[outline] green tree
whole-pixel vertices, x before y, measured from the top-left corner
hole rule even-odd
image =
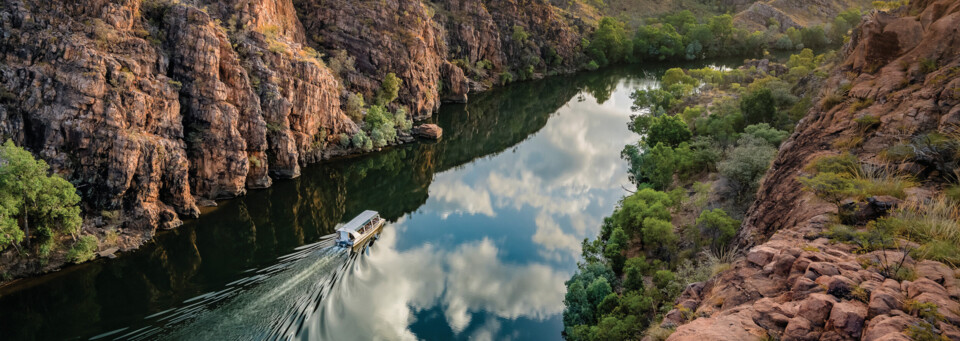
[[[853,179],[847,176],[829,172],[821,172],[812,177],[808,178],[802,177],[798,179],[804,186],[804,188],[812,192],[818,197],[835,205],[840,210],[842,200],[848,197],[856,195],[859,191]]]
[[[398,96],[398,94],[403,82],[396,74],[391,72],[387,74],[381,83],[381,87],[377,97],[376,104],[385,106],[395,100]]]
[[[43,161],[35,159],[29,152],[15,145],[12,141],[8,140],[0,148],[0,250],[25,240],[29,248],[31,244],[32,230],[36,230],[43,237],[45,242],[53,242],[60,233],[76,235],[82,223],[79,206],[80,198],[73,185],[57,175],[47,176],[49,166]],[[15,220],[20,228],[14,228]]]
[[[776,105],[771,90],[767,88],[763,88],[746,94],[742,99],[740,103],[741,111],[747,124],[752,124],[764,122],[771,122],[776,114],[777,110]]]
[[[601,65],[615,64],[625,60],[626,57],[632,54],[633,46],[632,41],[627,38],[625,24],[611,17],[603,17],[599,23],[597,29],[594,33],[586,52],[596,61]]]
[[[625,259],[623,252],[628,247],[629,239],[623,229],[617,226],[613,231],[609,240],[608,241],[604,250],[604,257],[609,260],[612,268],[615,273],[621,273],[624,265]]]
[[[672,147],[677,147],[683,142],[689,141],[692,135],[686,123],[679,116],[671,115],[662,115],[662,116],[651,119],[649,129],[645,129],[644,133],[646,133],[645,142],[646,146],[655,146],[660,143]]]
[[[710,243],[712,250],[719,250],[730,242],[735,235],[741,222],[732,218],[723,210],[718,208],[716,209],[703,211],[696,220],[696,225],[699,229],[702,237],[706,238]]]
[[[822,48],[830,44],[823,26],[817,25],[817,26],[804,28],[800,31],[803,43],[805,47],[815,49]]]
[[[627,260],[624,268],[625,278],[623,282],[623,287],[625,291],[639,290],[643,290],[644,287],[643,276],[651,270],[651,266],[646,261],[645,257],[639,256]]]
[[[789,136],[789,132],[772,128],[768,123],[759,123],[761,124],[756,124],[746,127],[744,131],[745,133],[764,140],[774,146],[779,146],[780,143]]]
[[[737,147],[728,153],[728,158],[718,163],[718,172],[731,181],[733,186],[737,190],[739,197],[747,192],[755,190],[760,179],[763,175],[776,155],[777,149],[766,142],[750,135],[746,135],[739,140]]]
[[[517,25],[513,25],[512,30],[511,39],[517,42],[522,45],[526,43],[526,42],[529,37],[529,35],[523,26]]]
[[[348,117],[350,117],[353,121],[358,123],[363,121],[363,109],[366,105],[363,98],[360,94],[354,93],[350,93],[347,98],[347,101],[344,110]]]
[[[675,248],[678,238],[674,232],[673,225],[668,221],[651,217],[645,219],[643,225],[643,231],[642,236],[645,249],[651,253],[649,254],[659,259],[665,260],[669,260],[673,258],[672,252]]]

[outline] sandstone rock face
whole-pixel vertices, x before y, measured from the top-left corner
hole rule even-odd
[[[918,303],[935,303],[939,317],[930,323],[941,337],[952,339],[960,323],[960,290],[955,270],[939,262],[915,260],[907,253],[890,250],[859,254],[852,245],[832,242],[817,235],[827,228],[836,207],[822,202],[802,190],[796,178],[804,173],[803,167],[816,156],[836,154],[832,146],[832,140],[860,134],[866,140],[857,155],[864,160],[876,160],[876,154],[895,142],[899,129],[908,129],[907,134],[926,131],[952,132],[960,118],[960,95],[945,93],[944,89],[960,89],[960,40],[960,3],[949,0],[930,0],[915,3],[898,15],[876,13],[865,20],[846,49],[844,61],[825,82],[820,96],[832,94],[845,83],[851,87],[847,100],[831,108],[815,105],[781,148],[777,159],[765,176],[756,200],[748,211],[737,241],[749,251],[728,270],[708,280],[698,294],[700,305],[694,311],[694,316],[703,316],[679,326],[672,339],[697,335],[711,335],[711,330],[727,328],[729,315],[748,316],[772,336],[784,340],[910,340],[905,331],[908,327],[920,325],[922,316],[909,307]],[[901,201],[887,197],[875,197],[858,205],[864,219],[879,217]],[[903,264],[917,273],[916,280],[899,280],[885,277],[877,264]],[[863,115],[872,115],[880,119],[880,125],[867,135],[857,128],[852,120]],[[919,60],[936,60],[937,69],[920,72]],[[906,201],[929,198],[929,190],[916,190]],[[851,110],[851,105],[866,100],[873,103],[860,110]],[[917,165],[917,172],[929,172],[924,165]]]
[[[83,197],[84,213],[90,218],[107,211],[121,214],[125,241],[150,239],[155,228],[171,228],[181,225],[180,217],[198,217],[198,204],[215,205],[214,200],[242,195],[249,189],[271,186],[272,178],[297,177],[305,164],[357,151],[338,146],[339,137],[355,134],[361,127],[342,112],[343,98],[355,91],[372,98],[385,74],[395,72],[404,82],[393,109],[404,107],[413,118],[426,118],[444,101],[465,102],[469,92],[489,88],[502,72],[514,72],[532,65],[537,73],[567,71],[582,63],[579,42],[585,29],[554,6],[542,1],[419,0],[353,1],[261,0],[116,0],[39,1],[8,0],[0,9],[0,137],[10,138],[49,163],[54,170],[75,184]],[[355,70],[342,72],[328,67],[322,58],[343,49],[355,60]],[[467,73],[454,60],[463,59],[472,67],[484,60],[483,75]],[[525,27],[530,37],[522,42],[512,42],[513,27]],[[102,222],[86,224],[88,228],[102,227]],[[402,142],[414,140],[404,132]],[[427,131],[439,138],[439,129]]]

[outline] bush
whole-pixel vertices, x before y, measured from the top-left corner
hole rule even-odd
[[[771,90],[766,88],[763,88],[749,93],[742,98],[740,104],[741,113],[743,113],[746,124],[752,124],[764,122],[773,122],[777,109]]]
[[[501,85],[505,85],[509,83],[513,82],[513,74],[507,71],[505,71],[501,73],[499,77]]]
[[[860,192],[855,183],[850,177],[830,172],[821,172],[812,177],[806,178],[802,177],[798,179],[804,186],[804,188],[812,192],[818,197],[835,205],[840,209],[841,201],[849,197],[858,195]]]
[[[347,100],[344,109],[345,114],[353,120],[354,122],[359,123],[363,121],[363,109],[365,105],[363,97],[359,94],[355,93],[350,93],[347,98]]]
[[[788,132],[772,128],[768,123],[761,123],[759,124],[751,125],[745,128],[745,133],[768,142],[769,143],[774,146],[779,146],[780,143],[789,136]]]
[[[76,263],[80,263],[88,261],[94,258],[98,247],[98,241],[96,237],[89,235],[85,235],[80,237],[67,254],[67,259],[72,262]]]
[[[403,82],[396,74],[391,72],[385,76],[381,83],[381,87],[377,96],[376,104],[384,106],[394,101],[398,96],[398,94]]]
[[[749,191],[755,190],[759,183],[760,179],[763,175],[776,155],[777,149],[765,141],[754,137],[750,135],[746,135],[738,140],[738,145],[728,153],[728,157],[718,164],[718,172],[731,181],[739,196]]]
[[[648,146],[656,146],[659,142],[671,147],[676,147],[681,143],[687,141],[691,138],[692,134],[687,126],[680,117],[671,115],[664,115],[662,116],[653,118],[649,120],[649,127],[644,129],[640,133],[645,135],[645,144]]]
[[[712,250],[719,250],[730,242],[737,232],[741,222],[732,218],[723,210],[718,208],[711,210],[703,211],[696,220],[696,225],[699,229],[702,237],[706,238],[710,242]]]

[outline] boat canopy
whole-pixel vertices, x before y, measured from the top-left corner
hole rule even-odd
[[[378,216],[378,212],[370,210],[366,210],[341,227],[338,231],[348,231],[352,232],[360,229],[368,222],[374,218]]]

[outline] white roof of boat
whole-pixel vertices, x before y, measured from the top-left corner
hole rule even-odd
[[[339,230],[356,231],[361,227],[368,221],[378,214],[378,212],[370,210],[366,210],[342,226]]]

